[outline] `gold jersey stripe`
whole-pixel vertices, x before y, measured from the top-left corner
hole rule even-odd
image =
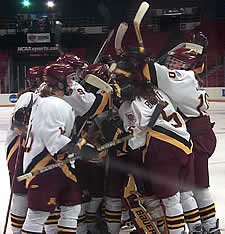
[[[98,114],[102,113],[108,102],[110,96],[111,95],[107,93],[103,93],[101,94],[103,98],[102,99],[101,103],[100,104],[93,115],[91,116],[94,116]]]
[[[52,159],[51,155],[49,154],[45,156],[41,161],[37,163],[33,169],[30,171],[32,172],[40,169],[46,166]],[[26,187],[27,189],[30,183],[35,177],[37,175],[35,175],[31,177],[26,180]]]
[[[150,75],[148,63],[147,65],[146,63],[143,69],[143,73],[146,79],[150,81],[151,81],[151,76]]]
[[[185,152],[187,154],[191,154],[192,152],[193,144],[191,144],[191,148],[188,147],[181,142],[165,134],[164,134],[153,130],[149,132],[150,136],[154,137],[163,141],[171,144],[179,148]]]
[[[8,164],[8,163],[12,156],[19,147],[20,143],[20,137],[18,137],[16,142],[10,150],[9,153],[7,157],[7,166]],[[22,147],[25,147],[25,140],[23,140],[22,145]]]

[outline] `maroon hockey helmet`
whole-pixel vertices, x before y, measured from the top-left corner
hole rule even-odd
[[[78,69],[76,68],[82,69],[86,68],[88,66],[88,62],[87,62],[83,60],[77,56],[73,54],[66,53],[57,58],[56,62],[67,64],[71,65],[74,69]]]
[[[43,76],[44,80],[48,86],[57,86],[58,82],[59,82],[63,83],[65,88],[68,86],[67,81],[68,78],[72,78],[74,75],[74,69],[68,64],[57,63],[53,63],[49,65],[44,69]]]
[[[202,73],[204,69],[204,55],[206,52],[208,44],[207,37],[206,39],[205,35],[201,32],[198,33],[193,35],[191,42],[183,43],[180,44],[167,53],[169,54],[168,55],[165,61],[165,65],[170,69],[188,70],[192,70],[196,73]]]
[[[35,66],[30,68],[29,68],[26,75],[26,86],[32,88],[36,88],[40,86],[40,85],[43,81],[43,73],[45,66]]]
[[[108,65],[107,65],[103,63],[99,63],[95,64],[92,64],[90,65],[81,72],[81,78],[82,80],[85,79],[85,78],[87,74],[91,74],[95,75],[103,80],[107,82],[109,77],[108,76],[108,69],[109,69]]]

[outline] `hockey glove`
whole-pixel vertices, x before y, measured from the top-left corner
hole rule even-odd
[[[105,140],[100,130],[99,130],[97,131],[96,131],[92,137],[88,137],[88,141],[96,147],[98,148],[100,146],[105,143]],[[98,157],[96,159],[90,160],[89,161],[89,162],[96,163],[100,163],[104,160],[107,155],[108,151],[107,149],[103,150],[98,152]]]
[[[88,161],[90,159],[95,158],[97,157],[97,153],[98,153],[95,147],[91,144],[86,142],[87,141],[83,138],[82,138],[80,139],[79,139],[74,148],[74,152],[76,156],[77,154],[80,158],[82,160]]]
[[[107,143],[109,141],[116,140],[121,135],[123,131],[122,130],[122,123],[120,119],[116,120],[107,120],[107,119],[102,122],[101,130],[104,137]]]

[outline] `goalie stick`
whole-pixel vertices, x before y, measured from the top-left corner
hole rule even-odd
[[[165,103],[163,102],[159,102],[156,107],[154,111],[150,121],[146,128],[134,134],[123,137],[117,140],[106,143],[99,147],[97,147],[97,151],[101,151],[109,148],[116,145],[128,140],[134,137],[145,133],[150,131],[154,125],[158,118],[165,105]],[[66,158],[66,159],[54,164],[52,164],[37,170],[32,172],[27,173],[23,175],[17,177],[17,179],[19,182],[31,177],[48,171],[61,166],[68,163],[76,159],[82,158],[78,155],[75,156],[70,158]]]
[[[142,38],[140,30],[140,25],[142,20],[148,9],[150,5],[146,2],[144,2],[146,1],[142,2],[136,14],[133,22],[137,38],[140,48],[143,48],[144,49],[143,39]]]
[[[85,82],[86,82],[91,85],[100,89],[106,92],[107,93],[111,94],[113,93],[113,89],[109,84],[98,77],[92,74],[88,74],[85,78]]]
[[[122,46],[122,42],[125,34],[128,28],[128,24],[125,22],[121,22],[117,30],[117,32],[115,38],[115,48],[117,55],[121,55],[123,53]]]

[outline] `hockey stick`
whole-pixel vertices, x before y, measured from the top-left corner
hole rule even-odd
[[[128,24],[125,22],[121,22],[118,28],[115,38],[115,48],[117,55],[121,55],[123,53],[122,46],[122,42],[125,34],[128,28]]]
[[[98,61],[100,57],[104,51],[110,41],[112,36],[114,32],[114,29],[112,29],[108,35],[102,46],[97,55],[93,63],[94,64],[96,64]]]
[[[165,103],[161,101],[157,104],[157,105],[153,113],[149,123],[148,124],[144,129],[132,134],[126,136],[110,142],[108,142],[104,144],[99,147],[97,147],[97,150],[100,151],[107,149],[111,147],[119,144],[129,140],[134,137],[141,135],[150,131],[154,125],[162,111],[165,106]]]
[[[17,181],[19,182],[36,175],[41,174],[48,171],[61,166],[65,164],[69,163],[74,160],[80,158],[80,156],[73,156],[75,157],[67,158],[66,159],[54,164],[51,164],[47,166],[40,169],[36,170],[32,172],[27,173],[17,177]]]
[[[16,176],[16,174],[18,167],[21,156],[22,150],[23,146],[22,148],[23,138],[23,132],[20,137],[20,140],[18,149],[16,159],[14,170],[14,174],[13,175],[11,189],[9,201],[6,217],[4,228],[3,234],[6,234],[8,221],[9,217],[9,215],[11,207],[13,193],[14,187]]]
[[[114,141],[113,141],[106,143],[99,147],[97,147],[97,151],[101,151],[109,148],[116,145],[126,141],[132,138],[137,136],[148,132],[151,130],[158,118],[165,105],[165,103],[163,102],[159,102],[156,107],[153,113],[150,121],[147,127],[144,129],[134,134],[123,137]],[[37,175],[48,171],[61,166],[70,162],[76,159],[81,159],[81,157],[77,155],[78,156],[71,157],[54,164],[52,164],[37,170],[32,172],[27,173],[23,175],[17,177],[18,182],[19,181],[22,181],[35,175]]]
[[[142,20],[148,9],[150,5],[148,3],[144,1],[145,2],[142,2],[136,14],[133,22],[136,34],[140,48],[143,48],[144,49],[143,39],[142,38],[140,30],[140,25]]]

